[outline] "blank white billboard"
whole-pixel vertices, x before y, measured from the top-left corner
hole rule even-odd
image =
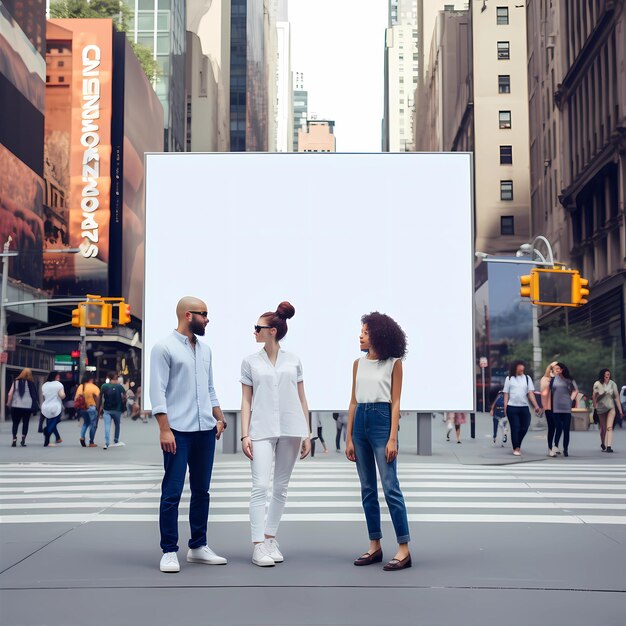
[[[392,315],[408,334],[408,354],[404,364],[403,411],[474,410],[473,289],[473,225],[471,156],[465,153],[339,154],[268,154],[264,153],[176,154],[146,154],[146,252],[143,333],[143,398],[149,409],[149,355],[153,345],[176,327],[175,305],[182,296],[193,295],[207,301],[210,321],[204,340],[212,347],[216,392],[223,410],[239,410],[241,401],[240,366],[243,358],[263,347],[254,340],[253,327],[260,315],[287,299],[297,309],[282,347],[301,357],[309,408],[317,411],[346,410],[350,401],[352,364],[359,355],[360,317],[374,310]]]

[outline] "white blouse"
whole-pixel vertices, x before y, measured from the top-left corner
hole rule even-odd
[[[362,356],[358,361],[356,377],[355,394],[357,403],[391,403],[391,379],[394,366],[398,358],[390,358],[383,361],[377,360],[369,360],[366,356]]]
[[[308,435],[307,418],[305,419],[297,388],[298,383],[304,380],[300,359],[295,355],[280,349],[274,366],[272,364],[265,350],[260,351],[245,358],[242,363],[240,382],[252,387],[252,411],[248,435],[254,440],[278,437],[304,437]]]

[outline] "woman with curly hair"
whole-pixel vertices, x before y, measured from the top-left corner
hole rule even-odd
[[[598,380],[594,383],[592,399],[599,418],[600,427],[601,449],[606,452],[613,453],[612,443],[613,427],[617,410],[623,418],[623,415],[617,385],[611,378],[611,373],[609,369],[603,367],[598,374]]]
[[[349,460],[355,462],[361,485],[361,496],[369,534],[370,544],[368,551],[354,561],[356,566],[363,566],[382,561],[383,555],[380,541],[382,537],[376,470],[377,466],[399,546],[394,558],[383,567],[384,571],[394,571],[411,567],[412,563],[408,545],[410,538],[406,507],[397,475],[398,434],[402,380],[402,360],[406,354],[406,336],[402,329],[390,316],[376,312],[361,317],[360,349],[368,354],[354,361],[352,392],[348,418],[346,455]]]
[[[242,402],[241,409],[242,451],[251,460],[252,486],[249,510],[253,548],[252,562],[259,567],[270,567],[285,560],[275,538],[285,506],[289,481],[298,456],[303,460],[311,450],[307,400],[304,389],[302,365],[298,356],[282,349],[279,343],[287,333],[287,320],[294,316],[296,309],[288,302],[282,302],[275,311],[262,314],[254,327],[255,342],[265,344],[261,350],[245,358],[241,365]],[[271,497],[266,516],[266,502],[271,491]]]

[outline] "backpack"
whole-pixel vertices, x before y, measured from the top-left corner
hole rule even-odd
[[[505,417],[504,404],[504,394],[499,392],[496,398],[494,406],[494,417],[501,418]]]
[[[109,384],[103,387],[102,393],[103,391],[104,409],[110,409],[114,406],[117,406],[121,400],[121,394],[119,394],[116,386]]]

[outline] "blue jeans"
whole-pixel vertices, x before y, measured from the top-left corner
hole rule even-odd
[[[511,429],[511,440],[513,450],[520,448],[523,440],[530,426],[531,420],[530,412],[528,407],[522,407],[507,405],[507,417],[509,421]]]
[[[90,443],[94,442],[98,419],[98,414],[95,406],[91,406],[84,410],[80,411],[80,417],[83,417],[83,424],[81,428],[80,438],[84,439],[88,427],[89,429],[89,435]]]
[[[161,539],[160,546],[164,553],[178,551],[178,508],[184,485],[186,472],[189,466],[189,478],[191,494],[189,517],[191,536],[188,544],[189,548],[198,548],[207,544],[207,524],[210,498],[209,491],[216,441],[216,427],[208,431],[184,432],[172,430],[176,441],[176,454],[163,452],[165,473],[162,484],[159,518]]]
[[[114,423],[114,443],[118,443],[119,439],[120,431],[121,411],[113,410],[103,410],[103,416],[105,432],[105,445],[108,446],[110,442],[111,419]]]
[[[385,450],[391,431],[391,406],[387,403],[370,403],[366,404],[358,404],[354,420],[352,437],[355,450],[356,464],[361,486],[362,501],[370,540],[382,539],[380,510],[376,471],[376,465],[380,475],[385,498],[391,517],[398,543],[406,543],[410,541],[410,537],[406,507],[397,476],[397,460],[387,463]]]
[[[61,438],[58,432],[57,427],[61,419],[61,413],[59,415],[53,418],[47,419],[47,423],[46,427],[44,431],[44,446],[48,446],[51,437],[54,432],[57,441]]]

